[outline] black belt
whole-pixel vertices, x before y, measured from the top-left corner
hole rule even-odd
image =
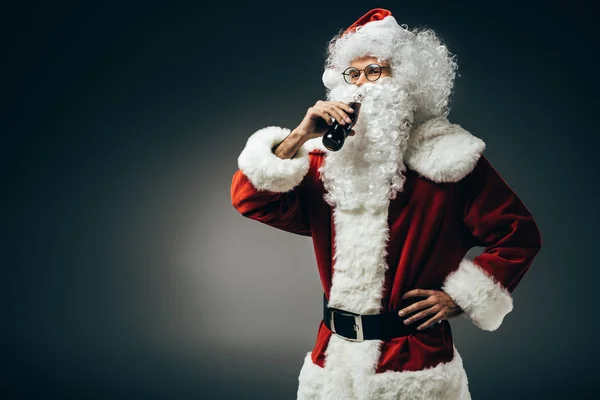
[[[335,334],[351,341],[376,340],[386,340],[396,337],[407,336],[419,331],[416,329],[419,325],[416,321],[408,325],[402,323],[406,317],[400,317],[395,311],[380,314],[366,315],[357,314],[329,307],[324,293],[323,314],[323,320],[325,325]]]

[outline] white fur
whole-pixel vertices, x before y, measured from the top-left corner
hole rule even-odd
[[[427,121],[420,125],[414,127],[411,131],[408,142],[408,147],[404,156],[404,161],[407,166],[426,178],[438,183],[459,181],[472,171],[486,147],[485,142],[473,135],[457,124],[451,124],[445,117],[439,117]],[[330,152],[322,145],[322,138],[306,141],[307,151],[316,151],[326,154]]]
[[[329,306],[360,314],[376,314],[380,312],[382,295],[387,267],[385,260],[388,235],[388,206],[374,213],[359,211],[346,211],[338,208],[334,209],[335,242],[332,284],[330,291]],[[333,335],[326,350],[325,367],[328,385],[324,388],[323,395],[333,399],[337,393],[337,398],[352,399],[368,391],[368,376],[373,375],[379,359],[381,340],[372,340],[356,343]]]
[[[513,308],[513,300],[509,291],[471,260],[464,258],[459,265],[458,269],[447,276],[442,288],[465,312],[475,325],[484,330],[493,331],[500,326],[504,318]]]
[[[376,374],[372,371],[362,371],[360,385],[362,391],[351,392],[353,385],[350,372],[354,366],[348,365],[332,377],[332,371],[326,367],[322,368],[312,362],[310,352],[306,354],[299,376],[299,383],[296,400],[422,400],[470,400],[467,375],[463,365],[463,361],[457,349],[453,345],[454,357],[451,361],[439,364],[434,367],[418,371],[406,371],[398,372],[392,371]],[[334,346],[342,339],[332,336],[331,341]],[[373,341],[358,343],[347,342],[353,345],[359,345]],[[352,378],[356,381],[356,373]]]
[[[449,98],[453,88],[456,71],[458,67],[454,57],[432,29],[414,29],[410,31],[397,23],[394,17],[390,15],[379,21],[369,22],[355,32],[350,32],[336,36],[330,41],[323,76],[323,82],[329,91],[345,84],[342,74],[354,58],[369,55],[389,62],[393,78],[406,82],[409,95],[417,105],[414,117],[415,124],[433,117],[449,115]]]
[[[324,146],[322,137],[318,137],[318,138],[309,139],[305,144],[306,147],[309,152],[327,153],[331,152]]]
[[[388,207],[374,213],[359,211],[347,211],[336,208],[333,212],[335,228],[334,242],[335,242],[332,284],[330,291],[329,306],[360,314],[376,314],[380,312],[383,287],[385,279],[385,273],[388,267],[385,260],[388,235]]]
[[[322,395],[327,399],[366,399],[365,394],[369,392],[370,384],[369,378],[374,375],[380,352],[379,347],[382,341],[376,340],[369,340],[361,342],[350,342],[333,334],[329,341],[326,353],[325,366],[323,370],[323,374],[326,378],[326,382],[323,387]]]
[[[399,191],[403,188],[406,167],[403,161],[403,155],[407,148],[414,105],[403,86],[402,81],[384,77],[375,84],[366,84],[361,86],[347,85],[332,90],[329,94],[330,100],[343,101],[356,96],[361,96],[361,105],[356,124],[354,128],[356,135],[347,139],[343,148],[336,152],[330,153],[325,159],[320,170],[324,187],[327,191],[324,199],[331,206],[349,211],[363,208],[371,212],[384,208],[388,208],[390,199],[394,199]]]
[[[457,182],[472,171],[485,148],[484,142],[456,124],[452,124],[444,117],[437,117],[429,120],[413,128],[409,138],[409,143],[405,160],[408,167],[418,172],[423,176],[435,182]]]
[[[343,77],[341,73],[331,68],[327,68],[324,72],[322,76],[322,81],[325,87],[328,88],[332,88],[338,85],[338,81]]]
[[[290,133],[289,129],[271,126],[259,130],[248,139],[245,147],[238,158],[238,166],[247,177],[256,189],[274,192],[286,192],[292,189],[300,183],[309,170],[309,150],[304,144],[293,159],[281,159],[273,153],[272,148],[277,144],[283,141]]]
[[[297,400],[318,400],[324,398],[324,387],[325,383],[323,368],[313,363],[311,357],[311,352],[308,352],[305,356],[298,378]]]
[[[473,135],[457,124],[452,124],[444,117],[437,117],[412,128],[408,141],[408,147],[404,156],[404,161],[408,167],[414,170],[424,177],[438,183],[445,182],[456,182],[465,177],[473,169],[486,147],[485,142]],[[326,154],[331,152],[324,147],[321,137],[308,140],[301,148],[295,158],[287,160],[280,159],[272,153],[271,148],[285,139],[290,132],[289,128],[267,127],[258,131],[249,138],[246,146],[238,158],[238,165],[258,189],[284,193],[299,184],[309,168],[308,153],[315,152]],[[347,141],[354,140],[350,136]]]

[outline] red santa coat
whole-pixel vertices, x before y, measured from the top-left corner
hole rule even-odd
[[[238,160],[239,170],[234,174],[231,189],[232,205],[244,216],[288,232],[312,237],[320,279],[330,306],[364,314],[398,311],[408,304],[400,298],[404,293],[415,288],[443,290],[465,311],[464,315],[482,329],[492,331],[499,327],[504,317],[513,307],[511,293],[523,277],[541,247],[541,236],[532,215],[514,192],[483,155],[485,144],[467,131],[443,118],[436,118],[412,129],[405,158],[407,169],[404,188],[382,213],[350,212],[333,209],[322,199],[325,192],[318,170],[328,154],[318,138],[308,141],[293,159],[279,159],[270,150],[289,134],[290,130],[276,127],[264,128],[250,137]],[[469,399],[468,380],[459,354],[453,343],[449,320],[421,332],[389,340],[347,341],[333,334],[321,320],[314,348],[307,353],[299,376],[298,399]],[[471,260],[464,256],[474,246],[485,247],[484,252]]]

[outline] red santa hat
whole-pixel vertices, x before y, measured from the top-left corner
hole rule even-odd
[[[383,20],[386,17],[391,15],[391,11],[385,9],[379,8],[374,8],[361,17],[348,28],[344,31],[344,35],[345,34],[356,31],[358,29],[360,29],[370,22],[379,21]]]
[[[409,31],[399,25],[389,10],[381,8],[374,8],[362,16],[351,25],[337,38],[336,42],[329,51],[334,53],[329,56],[337,60],[326,69],[323,75],[323,82],[327,88],[332,88],[342,82],[341,69],[345,69],[348,65],[351,59],[358,56],[371,55],[382,58],[391,58],[394,56],[393,51],[386,43],[392,43],[395,39],[399,39],[406,35],[412,35]]]

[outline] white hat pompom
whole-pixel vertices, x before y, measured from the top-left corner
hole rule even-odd
[[[324,72],[322,78],[323,84],[324,84],[326,88],[330,89],[330,90],[338,86],[342,83],[343,79],[343,78],[342,74],[333,69],[329,68],[327,68]]]

